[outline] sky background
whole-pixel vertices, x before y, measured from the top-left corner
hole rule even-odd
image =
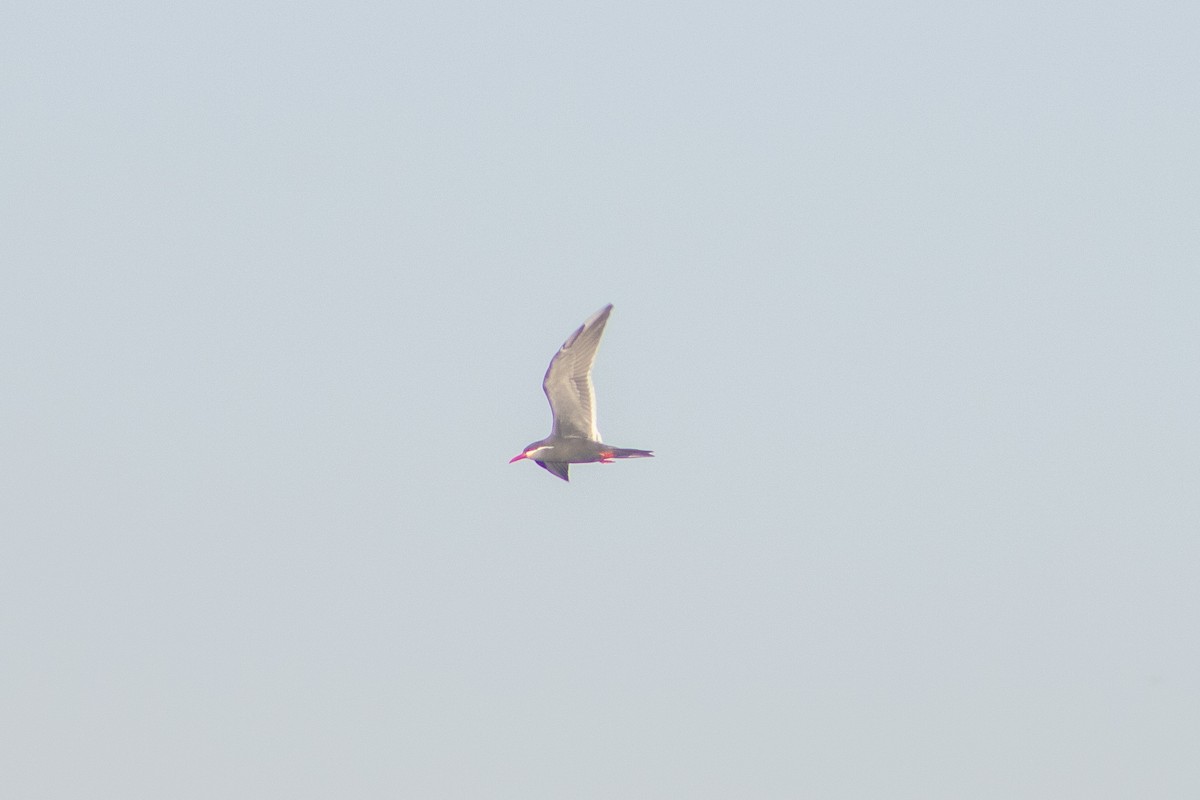
[[[1013,3],[87,2],[10,2],[0,15],[0,795],[27,798],[1162,798],[1200,797],[1200,27],[1200,6],[1185,2]],[[569,485],[511,456],[550,431],[540,380],[551,355],[587,315],[615,303],[595,371],[600,429],[611,444],[656,450],[656,459],[576,467]]]

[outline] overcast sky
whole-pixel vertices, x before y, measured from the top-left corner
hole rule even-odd
[[[1200,10],[1189,2],[944,3],[17,2],[0,11],[0,795],[17,798],[997,798],[1196,798],[1200,790]],[[512,456],[551,429],[540,381],[551,355],[587,315],[615,303],[595,370],[600,428],[609,444],[656,450],[657,458],[574,467],[569,485]]]

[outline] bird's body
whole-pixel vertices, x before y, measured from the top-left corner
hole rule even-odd
[[[543,388],[553,413],[553,427],[550,436],[529,445],[509,463],[528,458],[563,480],[569,480],[569,465],[573,463],[609,463],[612,459],[652,457],[651,451],[628,448],[619,448],[603,443],[596,427],[595,396],[590,372],[612,307],[611,303],[589,317],[567,340],[552,359],[543,380]]]

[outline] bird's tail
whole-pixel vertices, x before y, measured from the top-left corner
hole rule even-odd
[[[613,448],[611,458],[630,458],[653,457],[653,452],[648,450],[635,449],[629,448]]]

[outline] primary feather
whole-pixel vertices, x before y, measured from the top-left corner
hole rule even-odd
[[[550,404],[553,416],[552,437],[583,438],[598,442],[602,438],[597,428],[595,395],[591,372],[608,317],[613,307],[609,304],[588,318],[566,341],[551,361],[543,380],[543,388]]]

